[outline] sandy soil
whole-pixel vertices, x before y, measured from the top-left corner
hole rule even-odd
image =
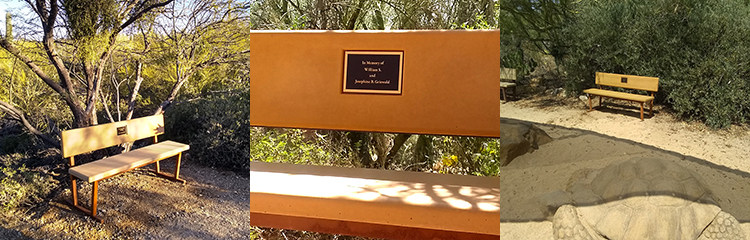
[[[541,197],[547,193],[564,189],[572,173],[580,169],[600,169],[610,164],[638,157],[653,157],[675,162],[699,174],[703,179],[721,208],[735,217],[741,223],[746,236],[750,236],[750,134],[747,127],[735,126],[728,130],[711,130],[699,123],[687,123],[675,120],[672,115],[657,107],[655,116],[641,121],[635,105],[624,102],[611,102],[604,108],[589,112],[586,103],[577,99],[565,99],[553,97],[538,97],[503,103],[501,107],[501,118],[531,122],[547,132],[555,141],[541,146],[537,151],[518,157],[501,171],[501,239],[552,239],[551,213],[546,208]]]
[[[248,178],[230,171],[223,171],[183,162],[179,176],[187,181],[185,185],[161,178],[144,169],[137,169],[100,182],[99,191],[98,212],[104,219],[104,223],[99,223],[76,210],[72,210],[64,201],[70,198],[70,189],[61,190],[49,203],[42,203],[31,209],[22,209],[0,226],[0,238],[5,239],[247,239],[250,234],[249,219],[247,213],[249,211]],[[81,200],[87,207],[90,202],[91,184],[79,184]],[[162,171],[172,171],[174,164],[168,159],[162,162]]]

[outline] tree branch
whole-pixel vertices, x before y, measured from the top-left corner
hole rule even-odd
[[[44,134],[31,125],[26,118],[24,113],[22,111],[3,101],[0,101],[0,109],[14,117],[12,119],[17,121],[21,123],[32,133],[39,137],[45,142],[59,149],[61,147],[60,143]]]
[[[174,1],[172,0],[166,0],[166,1],[148,6],[146,8],[142,9],[138,12],[130,17],[127,21],[120,25],[119,29],[123,29],[125,28],[134,22],[138,19],[144,14],[155,8],[162,7],[167,5],[172,2]]]

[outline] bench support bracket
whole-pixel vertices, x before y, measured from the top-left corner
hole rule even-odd
[[[78,204],[78,189],[76,183],[76,178],[73,176],[71,176],[71,191],[72,199],[67,200],[67,203],[72,207],[95,219],[97,221],[101,223],[103,222],[103,219],[96,215],[97,210],[98,190],[98,181],[93,182],[92,196],[92,200],[91,209],[87,209],[82,206]]]
[[[160,177],[166,178],[166,179],[177,182],[181,182],[183,184],[187,183],[184,179],[180,179],[179,176],[179,172],[181,163],[181,159],[182,153],[179,153],[176,157],[176,164],[174,173],[171,175],[166,174],[160,171],[160,168],[159,161],[155,161],[156,170],[150,170],[151,172]]]

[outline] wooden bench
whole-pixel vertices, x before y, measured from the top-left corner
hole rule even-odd
[[[512,88],[514,96],[516,95],[516,69],[506,68],[501,68],[500,80],[500,86],[503,99],[503,101],[507,101],[506,94],[506,89],[508,88]]]
[[[640,103],[640,117],[642,121],[644,120],[643,111],[643,107],[644,103],[650,103],[649,110],[650,115],[653,116],[653,107],[654,95],[658,90],[658,83],[659,79],[655,77],[649,77],[630,75],[596,72],[596,83],[598,87],[584,90],[589,96],[588,99],[590,110],[589,111],[593,110],[592,102],[591,100],[592,96],[599,96],[599,104],[601,107],[602,101],[602,97],[606,97],[623,100],[631,101]],[[649,91],[650,95],[633,94],[617,91],[602,89],[603,86],[615,87],[638,90]]]
[[[174,181],[185,183],[185,180],[179,178],[179,170],[182,153],[189,149],[188,145],[171,141],[158,142],[158,135],[164,134],[164,125],[163,114],[135,119],[69,130],[62,132],[62,152],[63,158],[69,158],[72,200],[71,198],[70,203],[73,207],[89,215],[101,223],[103,219],[97,216],[97,208],[98,182],[127,171],[154,163],[156,168],[154,172],[158,175]],[[109,147],[131,141],[153,137],[154,144],[117,155],[108,157],[81,165],[75,165],[75,156],[81,154]],[[76,183],[76,178],[93,184],[90,210],[83,207],[78,203],[78,191]],[[173,175],[164,174],[160,170],[159,161],[175,156],[177,161]]]
[[[500,35],[498,30],[487,31],[416,31],[382,32],[256,31],[250,34],[254,42],[250,47],[252,68],[259,70],[250,72],[250,125],[258,127],[278,127],[419,134],[500,137],[500,91],[498,80],[500,73]],[[392,239],[498,239],[500,234],[500,181],[498,177],[483,177],[399,171],[255,162],[261,159],[250,159],[250,226],[256,226]],[[403,51],[403,93],[399,95],[341,93],[344,53],[347,49]],[[301,82],[299,76],[306,76]]]

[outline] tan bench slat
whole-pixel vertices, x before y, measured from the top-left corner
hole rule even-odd
[[[91,162],[70,168],[68,173],[82,180],[89,182],[94,182],[120,173],[138,167],[145,165],[156,160],[160,160],[172,156],[189,149],[189,145],[184,144],[171,141],[164,141],[118,155]]]
[[[658,83],[659,79],[655,77],[651,77],[610,73],[596,72],[596,84],[599,85],[618,87],[641,90],[654,92],[658,92]],[[622,82],[623,77],[627,79],[627,82]]]
[[[266,163],[262,162],[251,162],[250,180],[251,212],[280,215],[368,223],[485,234],[499,235],[499,191],[500,183],[498,178],[380,170]]]
[[[119,144],[126,142],[130,142],[164,133],[164,120],[162,114],[146,117],[138,118],[125,121],[103,124],[82,128],[67,130],[61,133],[63,158],[65,158]],[[116,129],[122,127],[126,127],[126,134],[118,135]]]
[[[584,93],[592,94],[593,95],[609,97],[614,98],[639,102],[646,102],[654,99],[654,97],[650,96],[620,92],[593,88],[584,90]]]
[[[500,83],[501,87],[505,88],[507,87],[516,86],[516,83],[504,82],[502,82]]]

